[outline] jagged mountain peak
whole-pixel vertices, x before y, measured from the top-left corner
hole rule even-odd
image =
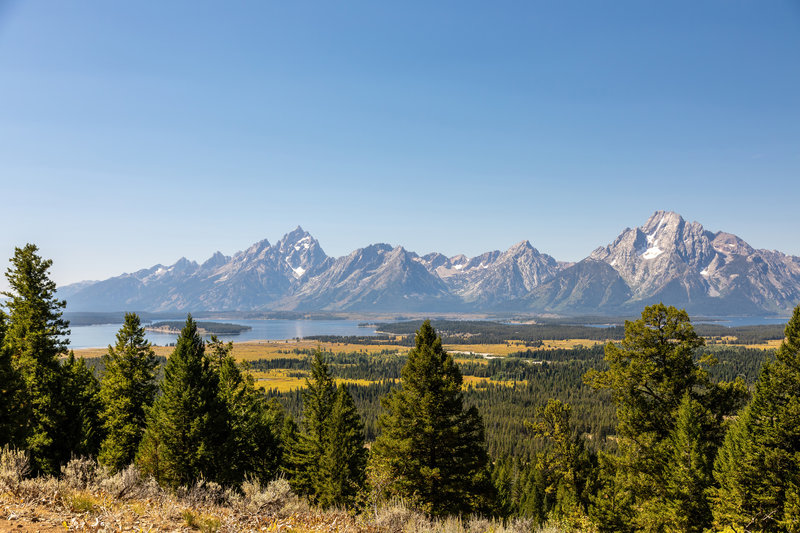
[[[216,269],[221,266],[230,261],[230,257],[226,256],[221,252],[217,250],[211,257],[201,264],[201,269],[206,270]]]
[[[644,232],[649,234],[657,230],[662,227],[669,226],[677,226],[685,222],[682,216],[675,212],[671,211],[657,210],[652,214],[641,228]]]
[[[299,226],[296,229],[284,235],[274,246],[283,253],[290,253],[293,251],[298,251],[308,250],[319,245],[318,241],[309,233],[305,231]]]
[[[612,244],[596,249],[589,257],[595,260],[603,261],[615,269],[632,291],[634,304],[664,300],[678,306],[715,312],[735,304],[741,312],[748,313],[757,308],[773,311],[793,307],[800,296],[800,264],[783,255],[774,256],[762,250],[756,250],[737,236],[725,232],[710,233],[698,222],[686,222],[679,214],[669,211],[656,211],[642,227],[624,230]]]
[[[539,251],[531,244],[529,240],[523,240],[513,245],[508,249],[506,253],[511,254],[521,253],[527,251],[531,251],[535,254],[539,255]]]
[[[175,270],[182,271],[193,269],[197,268],[199,266],[197,262],[190,260],[185,257],[180,257],[170,268]]]
[[[712,243],[715,250],[726,255],[751,255],[756,251],[747,243],[736,235],[720,231],[715,234]]]
[[[239,252],[235,254],[234,258],[244,256],[256,256],[271,248],[271,244],[268,239],[264,239],[255,243],[243,251]]]
[[[295,229],[290,232],[286,234],[280,239],[276,245],[283,244],[297,244],[303,242],[316,241],[306,230],[305,232],[302,227],[298,225]]]
[[[800,299],[800,258],[753,248],[738,236],[723,232],[712,233],[672,211],[655,211],[641,227],[627,228],[609,245],[597,248],[589,257],[575,264],[562,263],[535,249],[529,240],[520,241],[504,251],[493,250],[471,258],[459,254],[448,258],[437,251],[421,256],[402,247],[383,243],[370,244],[338,259],[327,257],[318,241],[299,225],[272,245],[266,238],[229,257],[217,252],[200,265],[183,257],[170,266],[159,265],[100,281],[60,288],[72,310],[114,311],[125,308],[145,311],[293,309],[316,310],[429,310],[468,311],[511,308],[558,312],[587,312],[595,308],[607,311],[632,312],[646,304],[661,301],[697,312],[721,314],[774,313],[790,310]]]
[[[421,263],[426,266],[429,271],[434,271],[441,266],[450,266],[450,260],[443,254],[437,252],[433,252],[418,258],[417,260]]]
[[[353,252],[354,254],[361,253],[369,253],[381,255],[385,254],[393,250],[395,247],[387,243],[374,243],[366,246]]]

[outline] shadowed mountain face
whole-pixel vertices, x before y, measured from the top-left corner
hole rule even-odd
[[[299,227],[272,245],[265,239],[230,257],[218,252],[201,264],[183,258],[169,267],[161,265],[101,281],[76,283],[59,289],[59,296],[68,300],[69,311],[267,310],[334,311],[499,311],[569,313],[629,313],[658,301],[686,308],[691,312],[726,315],[786,313],[800,302],[800,258],[774,251],[756,250],[736,236],[725,232],[711,233],[696,222],[688,223],[677,213],[658,211],[641,227],[624,230],[611,244],[597,249],[577,264],[561,263],[524,241],[504,251],[491,251],[472,258],[461,255],[450,257],[435,252],[423,256],[386,244],[369,245],[337,260],[326,255],[316,239]]]
[[[604,262],[591,259],[586,259],[560,272],[552,279],[534,288],[530,293],[515,301],[509,303],[505,306],[517,310],[537,309],[545,312],[564,313],[612,313],[624,306],[632,296],[630,288],[613,268]]]
[[[346,257],[335,260],[327,271],[311,279],[294,293],[277,304],[279,308],[303,310],[349,310],[356,311],[405,309],[409,310],[442,309],[452,308],[459,304],[449,293],[446,285],[436,276],[432,274],[416,261],[414,256],[401,247],[394,248],[386,244],[376,244],[355,251]]]

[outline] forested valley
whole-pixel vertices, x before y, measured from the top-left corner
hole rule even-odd
[[[396,348],[379,352],[294,349],[279,357],[237,361],[232,344],[203,340],[192,317],[187,317],[173,351],[166,359],[156,357],[137,314],[128,313],[115,343],[101,359],[79,359],[68,350],[68,325],[48,272],[52,262],[41,258],[35,245],[17,249],[6,274],[10,287],[0,323],[0,493],[24,499],[36,479],[72,480],[85,490],[96,477],[98,490],[114,485],[118,499],[144,493],[142,487],[182,497],[203,486],[217,506],[240,504],[252,515],[279,513],[270,495],[281,486],[310,509],[337,514],[356,530],[408,530],[443,527],[455,516],[464,530],[551,531],[800,531],[800,307],[796,308],[776,351],[735,346],[723,339],[732,332],[719,326],[692,325],[686,312],[661,304],[647,307],[623,328],[568,326],[570,338],[609,340],[606,344],[542,349],[542,341],[564,335],[555,324],[537,328],[487,323],[472,342],[520,341],[519,349],[496,359],[473,353],[448,353],[442,341],[464,341],[458,322],[380,325],[395,335]],[[306,387],[287,391],[259,387],[254,374],[276,370],[305,379]],[[233,527],[188,513],[186,526],[206,530],[273,527],[279,518]],[[742,327],[736,334],[750,342],[776,337],[775,331]],[[388,509],[400,509],[402,519],[381,521]]]

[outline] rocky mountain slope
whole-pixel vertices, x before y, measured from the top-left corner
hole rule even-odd
[[[644,305],[659,301],[687,308],[690,312],[729,315],[785,313],[800,302],[800,258],[773,251],[755,249],[733,234],[707,231],[697,222],[688,223],[677,213],[658,211],[642,227],[625,229],[612,243],[594,250],[586,259],[574,264],[560,262],[523,241],[504,251],[491,251],[472,258],[461,255],[450,257],[435,252],[424,256],[386,244],[373,244],[338,259],[327,256],[317,240],[299,226],[272,246],[266,239],[230,257],[218,252],[201,264],[183,258],[171,266],[160,265],[105,280],[69,285],[58,290],[71,311],[263,310],[334,311],[494,311],[614,314],[636,312]]]
[[[800,300],[800,258],[766,250],[755,250],[738,237],[724,232],[711,233],[696,222],[688,223],[677,213],[658,211],[640,228],[627,229],[610,245],[596,249],[589,258],[606,262],[616,270],[633,292],[631,304],[665,301],[700,312],[716,313],[735,308],[738,314],[780,312],[794,307]]]

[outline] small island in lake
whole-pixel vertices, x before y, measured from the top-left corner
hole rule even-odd
[[[241,333],[253,329],[249,326],[230,323],[207,322],[197,321],[198,332],[202,335],[237,335]],[[160,321],[145,326],[145,330],[155,332],[171,334],[180,334],[186,322],[178,321]]]

